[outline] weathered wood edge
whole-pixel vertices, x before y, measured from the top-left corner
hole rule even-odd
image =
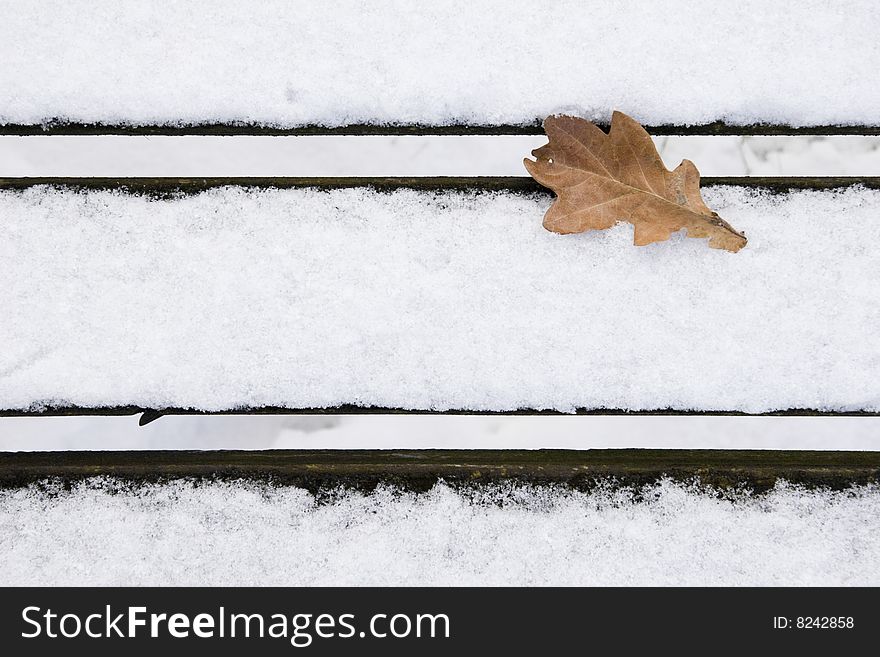
[[[652,483],[666,477],[681,481],[692,481],[721,490],[748,489],[763,493],[781,480],[809,487],[839,489],[880,482],[880,451],[703,450],[605,449],[599,450],[279,450],[257,451],[128,451],[0,452],[0,488],[17,488],[49,479],[69,486],[90,477],[107,476],[134,483],[150,483],[176,479],[213,480],[251,480],[298,486],[317,492],[342,487],[370,490],[382,484],[420,491],[428,490],[440,480],[453,485],[476,485],[515,483],[564,486],[585,491],[598,485],[637,486]]]
[[[880,416],[880,412],[860,410],[830,410],[795,408],[756,413],[720,409],[704,411],[671,408],[636,410],[605,408],[580,408],[570,413],[547,409],[519,409],[500,411],[461,409],[442,410],[426,409],[409,409],[389,407],[363,406],[349,404],[323,408],[303,408],[271,406],[217,410],[208,411],[181,407],[155,409],[133,405],[94,407],[51,405],[22,409],[0,409],[0,417],[112,416],[127,416],[141,414],[139,424],[143,426],[164,416],[177,415],[474,415],[535,416],[590,415],[613,416],[623,415],[640,416],[782,416],[873,417]]]
[[[386,136],[539,135],[544,133],[541,120],[537,120],[523,124],[466,124],[444,125],[412,124],[355,124],[340,126],[305,125],[288,127],[239,122],[151,125],[88,123],[54,120],[39,124],[0,124],[0,135],[25,136],[104,135],[153,136]],[[817,125],[796,127],[783,124],[762,123],[740,125],[717,121],[703,124],[683,125],[664,124],[643,126],[651,135],[755,136],[880,135],[880,125]],[[599,124],[605,130],[609,127],[604,124]]]
[[[314,188],[323,190],[366,187],[388,192],[400,189],[411,189],[421,191],[503,191],[526,194],[553,194],[528,176],[481,176],[467,177],[427,176],[423,177],[0,177],[0,190],[21,190],[44,185],[77,190],[118,190],[130,193],[167,197],[197,193],[218,187],[233,186],[249,188]],[[880,176],[826,177],[780,177],[702,177],[701,182],[702,187],[719,186],[733,186],[765,189],[774,193],[782,193],[792,190],[821,190],[840,189],[855,186],[880,189]]]

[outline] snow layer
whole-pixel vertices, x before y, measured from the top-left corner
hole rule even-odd
[[[522,156],[547,143],[545,136],[311,136],[279,137],[153,136],[149,138],[113,135],[30,137],[0,136],[0,176],[116,177],[305,176],[514,176],[523,175]],[[880,136],[658,136],[653,140],[668,167],[673,169],[684,157],[696,161],[703,176],[880,176]]]
[[[871,487],[836,493],[781,486],[765,496],[722,499],[685,485],[663,482],[644,490],[641,502],[629,491],[609,488],[588,494],[536,488],[506,488],[459,493],[441,485],[423,496],[382,490],[370,495],[346,493],[323,505],[302,489],[265,487],[249,483],[193,485],[184,482],[122,490],[112,482],[93,481],[72,491],[27,489],[0,492],[0,585],[521,585],[880,585],[880,491]]]
[[[751,240],[738,255],[709,249],[704,241],[681,237],[644,248],[632,247],[632,226],[574,236],[557,236],[540,227],[549,199],[503,194],[290,190],[223,189],[170,201],[112,192],[79,193],[35,188],[0,194],[0,344],[0,407],[23,408],[40,404],[187,406],[211,410],[245,406],[325,407],[345,403],[412,408],[502,410],[528,407],[570,410],[580,407],[770,410],[793,407],[879,410],[880,320],[879,191],[853,190],[841,193],[804,192],[775,197],[732,188],[710,190],[707,201]]]
[[[405,2],[238,2],[233,0],[169,3],[156,0],[97,0],[88,4],[56,1],[35,3],[6,2],[0,34],[0,122],[39,123],[55,119],[112,123],[184,123],[245,121],[281,125],[369,123],[526,123],[561,111],[606,120],[615,107],[646,123],[699,123],[721,119],[733,123],[774,122],[794,124],[880,124],[880,89],[872,72],[880,69],[880,9],[871,0],[773,2],[746,0],[733,3],[579,1],[541,3],[525,0]]]
[[[563,449],[613,448],[671,448],[880,450],[880,417],[702,416],[587,416],[335,415],[305,416],[250,415],[167,416],[140,428],[136,417],[80,417],[0,418],[0,450],[17,451],[152,449],[508,449],[558,448]]]

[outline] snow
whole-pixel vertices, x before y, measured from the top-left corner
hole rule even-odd
[[[157,200],[115,192],[76,193],[42,188],[0,193],[0,306],[15,311],[0,327],[0,407],[25,408],[41,404],[183,406],[212,410],[251,406],[324,407],[343,403],[410,408],[500,410],[529,407],[570,411],[578,407],[770,410],[798,407],[838,410],[878,410],[880,291],[867,273],[879,271],[880,192],[862,189],[769,196],[736,188],[710,189],[707,202],[751,240],[738,255],[708,249],[704,241],[682,238],[644,248],[633,248],[631,225],[579,236],[554,236],[540,226],[549,199],[502,193],[452,193],[222,189],[174,200]]]
[[[567,449],[620,448],[867,450],[880,450],[880,417],[582,416],[448,416],[402,415],[234,416],[166,416],[141,428],[136,417],[72,417],[0,418],[0,450],[13,451],[171,449],[514,449],[552,448]]]
[[[546,201],[506,196],[221,191],[164,203],[112,194],[0,193],[0,408],[39,402],[176,404],[212,408],[254,403],[317,405],[360,398],[363,403],[460,405],[709,404],[754,409],[794,405],[879,409],[877,319],[877,192],[770,197],[714,188],[709,202],[752,240],[733,260],[689,240],[634,251],[629,228],[561,240],[539,230]],[[528,123],[558,111],[603,120],[617,107],[646,123],[752,122],[878,124],[880,91],[866,72],[878,69],[880,12],[868,2],[695,6],[691,3],[463,3],[212,3],[102,2],[13,4],[0,24],[0,122],[188,123],[241,121],[277,125],[369,123]],[[320,505],[305,491],[246,482],[122,487],[118,482],[94,480],[71,491],[47,487],[0,491],[0,585],[319,585],[372,584],[879,585],[880,495],[875,487],[837,493],[782,487],[765,496],[724,499],[669,481],[645,490],[643,499],[613,488],[588,494],[526,487],[457,492],[441,485],[426,495],[344,493]],[[692,447],[877,449],[878,418],[636,417],[167,417],[141,429],[134,418],[0,418],[0,449],[471,447]],[[0,175],[514,175],[540,137],[310,139],[0,138]],[[694,158],[705,175],[860,175],[877,173],[877,139],[658,138],[666,159]]]
[[[574,113],[593,119],[607,119],[615,107],[645,123],[768,122],[797,124],[880,124],[880,88],[871,72],[880,68],[880,13],[871,1],[772,3],[754,0],[733,3],[569,1],[549,5],[524,0],[407,2],[401,1],[311,3],[208,1],[170,4],[156,0],[99,0],[83,5],[58,1],[8,4],[0,32],[0,123],[38,123],[56,120],[111,123],[164,124],[241,121],[284,126],[377,123],[476,124],[529,123],[553,113]]]
[[[664,481],[638,492],[608,486],[591,493],[527,487],[480,488],[459,493],[441,484],[425,495],[382,489],[372,494],[340,493],[322,504],[302,489],[264,486],[245,482],[200,484],[178,482],[129,489],[114,481],[94,480],[69,492],[55,486],[0,491],[0,585],[178,585],[221,586],[252,585],[737,585],[879,585],[880,576],[880,490],[868,487],[842,492],[804,490],[783,484],[764,496],[740,494],[722,498],[691,486]]]
[[[105,135],[97,136],[0,136],[0,176],[85,176],[132,177],[283,176],[523,176],[522,157],[548,141],[544,136],[301,136],[293,137],[131,136]],[[686,158],[696,162],[703,176],[880,176],[880,137],[844,136],[658,136],[653,141],[670,169]]]

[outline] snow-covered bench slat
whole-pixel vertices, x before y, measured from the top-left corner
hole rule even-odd
[[[880,451],[606,449],[578,450],[340,450],[202,451],[0,452],[0,489],[21,487],[49,480],[69,485],[92,477],[107,476],[139,483],[168,481],[173,479],[268,480],[274,484],[293,485],[315,492],[342,487],[370,490],[383,483],[413,490],[427,490],[441,481],[451,485],[470,484],[488,485],[511,482],[544,485],[562,485],[581,490],[591,490],[599,481],[616,486],[639,486],[667,478],[724,489],[748,487],[759,493],[771,489],[781,480],[808,487],[843,489],[880,481]]]
[[[561,238],[541,231],[539,218],[548,199],[529,178],[462,179],[165,179],[6,179],[7,190],[0,211],[11,232],[4,263],[6,307],[29,313],[18,328],[11,314],[3,363],[3,406],[9,414],[124,414],[145,412],[142,422],[163,414],[209,411],[232,412],[543,412],[547,409],[587,413],[656,412],[831,414],[871,415],[880,410],[880,395],[872,384],[873,334],[867,334],[877,289],[864,281],[864,271],[877,268],[872,251],[863,247],[874,240],[877,192],[858,188],[879,187],[876,178],[762,179],[772,189],[836,189],[796,193],[771,202],[748,196],[745,191],[721,193],[722,213],[735,211],[734,222],[746,221],[753,240],[749,250],[734,257],[712,252],[695,240],[634,251],[624,234]],[[713,352],[712,340],[734,341],[724,348],[741,350],[742,361],[714,357],[713,367],[675,374],[675,358],[651,356],[648,363],[623,364],[642,351],[607,362],[619,375],[593,370],[604,383],[583,384],[590,372],[554,371],[572,361],[535,359],[534,352],[550,337],[555,349],[569,350],[577,344],[525,322],[523,335],[510,334],[502,345],[464,346],[456,337],[472,322],[478,322],[482,341],[508,321],[495,309],[486,319],[469,296],[497,306],[507,295],[523,295],[521,308],[540,307],[545,322],[552,313],[575,335],[589,327],[578,326],[581,310],[606,302],[611,310],[591,309],[594,324],[623,318],[625,336],[627,324],[654,321],[654,329],[684,352],[687,337],[706,341],[705,348]],[[201,316],[211,323],[233,315],[235,322],[253,323],[239,309],[267,281],[276,281],[266,289],[273,308],[284,313],[273,321],[273,311],[253,325],[262,336],[244,334],[246,346],[228,343],[230,326],[217,335],[227,351],[210,351],[198,328]],[[337,360],[339,354],[317,346],[365,339],[364,329],[371,335],[365,347],[392,350],[373,365],[389,366],[380,382],[371,381],[368,361],[357,365],[358,349],[350,354],[350,373],[318,374],[315,361],[300,372],[297,358]],[[387,313],[402,311],[413,332],[384,336],[380,323],[347,328],[346,312],[361,313],[383,308],[388,291],[396,286],[403,295],[388,305]],[[430,306],[422,306],[435,281],[431,270],[449,277],[436,289],[474,289],[436,317],[452,332],[433,332]],[[550,368],[525,387],[532,391],[522,397],[493,378],[500,365],[512,376],[523,367]],[[53,314],[41,309],[49,296],[53,307],[88,302],[90,310],[73,312],[75,331],[68,336],[53,328]],[[661,309],[675,287],[668,287],[660,271],[680,279],[684,287],[672,295],[695,326],[667,327],[677,314]],[[233,382],[230,373],[249,364],[252,353],[272,366],[256,389],[246,392],[258,379]],[[817,304],[825,311],[819,318],[828,325],[809,328],[815,317],[778,329],[766,324],[766,318],[780,312],[791,320]],[[431,386],[439,386],[439,397],[412,389],[394,387],[394,371],[409,381],[423,366]],[[398,280],[361,275],[356,284],[342,264],[357,272],[371,271],[381,262],[396,263],[405,269]],[[692,308],[685,292],[697,283],[694,275],[711,278],[704,292],[711,295],[711,314],[705,298]],[[266,258],[280,265],[296,264],[289,280],[277,279],[260,263]],[[547,281],[562,280],[568,275],[578,279],[553,301],[547,298]],[[149,191],[176,201],[154,205],[150,198],[101,192],[107,190]],[[62,367],[74,388],[88,383],[81,396],[58,384],[51,368]],[[649,376],[654,366],[675,380],[676,392],[667,391]],[[451,353],[462,349],[465,361],[474,360],[485,371],[457,370]],[[186,349],[170,360],[151,351],[201,343],[196,356]],[[803,353],[814,348],[837,364],[830,379],[815,354],[804,361]],[[600,353],[575,347],[570,357],[593,360],[595,369],[607,360]],[[627,305],[650,304],[657,319],[638,313],[627,320]],[[286,309],[284,300],[298,297],[309,319],[299,326],[300,309]],[[386,361],[401,338],[407,355],[394,366]],[[150,260],[172,246],[180,246],[183,259]],[[719,332],[715,313],[731,303],[750,312],[729,310]],[[318,273],[329,277],[329,287],[315,280],[304,288],[298,278]],[[203,291],[228,289],[231,295],[207,304]],[[126,351],[142,354],[115,373],[101,369],[128,359]],[[523,277],[503,275],[499,267],[520,268],[524,262],[536,270],[524,270]],[[176,376],[195,382],[199,397],[188,397]],[[785,393],[763,384],[762,379],[775,370]],[[258,189],[259,184],[278,187],[324,187],[326,196],[311,190]],[[799,334],[804,343],[789,344],[777,336],[790,330]],[[621,389],[601,392],[624,374],[633,380]],[[617,311],[616,285],[633,297]],[[798,215],[810,211],[809,198],[822,207],[813,221]],[[224,258],[243,256],[238,245],[246,245],[254,261],[228,261]],[[271,328],[278,320],[296,329],[291,335]],[[762,182],[752,179],[720,179],[744,187]],[[179,197],[174,191],[206,191],[204,196]],[[171,312],[162,324],[150,329],[151,318]],[[736,347],[735,340],[757,340],[755,348]],[[153,370],[146,387],[138,387],[145,368]],[[617,260],[629,269],[625,279],[615,272]],[[774,293],[761,278],[781,279]],[[174,384],[170,398],[161,389],[163,380]],[[52,290],[58,286],[70,291],[67,300]],[[747,212],[737,204],[765,203]],[[773,222],[773,232],[759,233],[767,220]],[[199,383],[199,371],[205,367],[213,372]],[[34,185],[51,181],[67,183],[48,188]],[[174,370],[180,358],[192,361],[181,370]],[[282,391],[297,389],[297,404]],[[225,378],[226,393],[211,392]],[[129,324],[112,327],[115,314]],[[388,195],[369,190],[369,182],[382,191],[397,191]],[[305,370],[314,382],[296,381]],[[804,308],[793,316],[784,304]],[[832,311],[839,303],[848,309],[844,315]],[[78,186],[96,188],[82,194],[74,193]],[[197,232],[184,227],[197,217]],[[136,271],[143,280],[129,279],[128,271]],[[751,385],[763,385],[760,392],[749,393]],[[722,379],[737,389],[734,393],[720,383]],[[487,278],[476,289],[474,276]],[[233,183],[249,187],[212,188]],[[647,285],[644,295],[631,286]],[[199,262],[188,262],[190,248]],[[18,264],[18,258],[43,264]],[[650,354],[659,344],[644,344]],[[77,343],[90,345],[81,355]],[[701,325],[717,327],[702,334]],[[723,272],[737,277],[732,285]],[[743,366],[747,369],[742,380],[737,372]],[[660,396],[643,396],[649,388]],[[474,386],[463,393],[458,384]],[[336,308],[324,313],[324,302]],[[434,301],[448,305],[442,294]],[[637,266],[631,259],[649,259]],[[486,357],[485,347],[498,352]],[[208,276],[200,285],[190,282]],[[703,384],[694,388],[693,376]],[[334,237],[323,238],[327,228]]]
[[[403,124],[424,125],[526,125],[558,112],[602,120],[617,108],[649,126],[705,124],[723,120],[733,125],[767,124],[804,126],[880,124],[880,91],[872,73],[880,68],[876,10],[868,1],[779,3],[756,2],[701,5],[682,1],[621,3],[607,0],[557,2],[550,6],[528,0],[416,3],[242,3],[231,0],[174,5],[156,0],[142,0],[134,6],[112,0],[93,0],[85,11],[65,3],[18,3],[0,24],[0,124],[39,125],[55,122],[121,125],[248,124],[282,127]]]

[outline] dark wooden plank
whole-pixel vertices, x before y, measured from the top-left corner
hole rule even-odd
[[[460,124],[443,126],[419,124],[356,124],[334,127],[311,125],[292,127],[276,127],[268,125],[248,123],[206,123],[187,125],[142,125],[83,123],[54,121],[43,124],[0,124],[0,135],[35,136],[76,135],[183,136],[189,135],[208,136],[340,136],[407,135],[419,136],[488,135],[538,135],[544,133],[540,119],[527,124],[471,125]],[[789,135],[796,136],[821,135],[880,135],[880,126],[868,125],[822,125],[797,127],[781,124],[756,124],[736,125],[717,121],[712,123],[689,125],[645,125],[646,130],[652,135],[771,136]],[[607,130],[608,125],[600,125]]]
[[[165,197],[181,194],[191,194],[222,186],[237,186],[261,188],[308,188],[329,189],[370,187],[380,191],[393,191],[399,189],[411,189],[425,191],[459,190],[466,191],[507,191],[530,194],[548,194],[552,193],[528,176],[487,176],[465,177],[432,176],[428,177],[6,177],[0,178],[0,189],[21,190],[40,185],[49,185],[74,189],[117,189]],[[725,185],[764,189],[778,193],[797,189],[815,190],[838,189],[853,186],[880,188],[880,176],[839,177],[765,177],[703,177],[700,182],[703,187]]]
[[[880,452],[749,450],[662,450],[628,449],[620,450],[344,450],[24,452],[0,452],[0,488],[20,487],[51,478],[69,484],[94,476],[110,476],[134,482],[154,482],[180,478],[228,480],[245,479],[300,486],[316,492],[342,486],[369,490],[382,483],[414,490],[426,490],[441,480],[453,485],[515,482],[545,485],[562,485],[585,491],[602,482],[619,486],[652,483],[664,477],[685,481],[698,480],[701,484],[722,489],[745,487],[766,492],[782,479],[801,485],[839,489],[880,481]]]

